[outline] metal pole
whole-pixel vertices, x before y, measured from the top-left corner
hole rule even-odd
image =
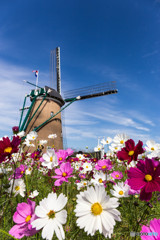
[[[29,115],[31,111],[37,97],[36,95],[33,99],[33,100],[29,108],[25,118],[22,125],[20,129],[20,131],[22,131],[25,125]]]
[[[27,123],[24,129],[25,132],[29,124],[35,115],[42,104],[45,99],[47,95],[45,95],[41,102],[32,116]]]
[[[19,130],[20,128],[20,127],[23,115],[25,105],[27,96],[26,94],[24,101],[22,110],[19,124]]]

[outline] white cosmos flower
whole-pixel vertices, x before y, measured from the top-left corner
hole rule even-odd
[[[129,139],[129,135],[128,137],[127,135],[123,133],[124,134],[118,134],[113,138],[113,142],[116,144],[120,144],[122,148],[125,144],[125,142]]]
[[[105,189],[103,186],[96,186],[94,187],[88,187],[87,190],[77,195],[77,203],[75,211],[76,215],[78,218],[76,222],[78,226],[82,229],[84,228],[84,231],[88,233],[87,234],[93,236],[97,230],[100,230],[98,231],[106,237],[104,238],[110,237],[113,232],[113,229],[116,223],[115,220],[120,221],[121,221],[120,216],[120,212],[116,209],[119,205],[118,199],[116,198],[111,198],[106,194]]]
[[[86,158],[82,155],[84,154],[76,154],[76,157],[80,159],[79,160],[85,159]]]
[[[30,165],[26,170],[25,173],[27,175],[31,175],[33,169]]]
[[[112,143],[109,147],[109,148],[112,152],[116,152],[122,149],[121,148],[120,143],[119,145],[114,143]]]
[[[42,237],[43,239],[52,240],[54,233],[55,232],[58,239],[60,240],[65,239],[65,234],[63,229],[62,224],[65,224],[67,219],[67,212],[66,210],[62,210],[65,206],[67,202],[67,197],[66,197],[61,193],[57,199],[57,194],[55,193],[49,193],[48,196],[40,201],[39,206],[37,206],[35,210],[35,214],[37,215],[38,219],[34,220],[31,224],[34,229],[35,227],[37,231],[38,230],[42,229]]]
[[[23,131],[20,132],[15,135],[17,135],[21,138],[25,136],[25,132]]]
[[[108,136],[106,140],[104,139],[101,140],[101,142],[103,145],[110,144],[112,142],[112,138],[109,137]]]
[[[38,136],[37,132],[33,131],[31,131],[31,132],[27,134],[26,138],[29,140],[36,140],[36,139]]]
[[[94,173],[93,177],[95,177],[91,179],[91,183],[93,183],[95,185],[104,185],[103,181],[107,180],[106,179],[106,174],[102,172],[98,172]]]
[[[89,183],[85,180],[81,180],[81,181],[76,183],[77,187],[77,190],[81,190],[80,189],[85,187],[88,186]]]
[[[23,197],[26,195],[24,193],[26,189],[25,188],[25,184],[23,179],[14,179],[16,180],[12,179],[10,182],[11,185],[10,186],[8,189],[8,192],[11,192],[12,190],[12,185],[13,187],[13,191],[15,194],[15,196],[19,194]]]
[[[42,162],[42,166],[46,166],[48,169],[52,169],[53,167],[58,165],[58,161],[56,153],[55,155],[55,150],[53,149],[48,149],[46,153],[45,154],[44,153],[42,157],[44,160],[44,162]]]
[[[46,140],[40,140],[39,143],[41,145],[47,144],[48,141]]]
[[[28,147],[35,147],[35,146],[30,140],[26,138],[24,142],[22,143],[24,144]]]
[[[110,191],[112,195],[118,198],[126,197],[130,196],[128,194],[130,187],[129,185],[122,183],[124,182],[119,182],[118,184],[114,185],[113,186],[114,190],[111,189]]]
[[[95,150],[93,151],[97,152],[101,151],[102,147],[102,145],[99,145],[93,149]]]
[[[156,157],[160,157],[160,144],[157,143],[153,140],[148,140],[146,143],[147,147],[146,145],[145,148],[147,152],[147,157],[150,158]]]
[[[48,137],[48,138],[53,139],[57,138],[57,135],[55,134],[50,134]]]
[[[39,195],[39,192],[36,190],[35,190],[31,193],[30,193],[29,197],[32,198],[34,198]]]
[[[85,164],[84,162],[82,166],[83,168],[85,174],[87,171],[92,171],[92,167],[91,163],[87,162],[85,162]]]

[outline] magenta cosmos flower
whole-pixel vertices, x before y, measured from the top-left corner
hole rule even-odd
[[[148,226],[143,225],[142,228],[141,233],[145,233],[145,234],[145,235],[141,236],[141,239],[144,240],[159,240],[160,238],[160,219],[158,219],[154,218],[154,219],[150,221],[150,225]],[[146,235],[146,234],[147,233],[149,234]]]
[[[115,179],[122,179],[123,177],[123,176],[122,172],[116,171],[115,171],[111,173],[111,176]]]
[[[57,152],[56,153],[58,161],[59,164],[63,163],[66,159],[68,156],[68,152],[65,150],[61,150],[61,149]]]
[[[13,236],[18,239],[20,239],[25,236],[31,236],[37,233],[36,229],[34,228],[32,228],[31,222],[37,218],[34,212],[35,210],[35,202],[34,202],[29,199],[27,199],[27,203],[23,202],[18,204],[16,210],[16,211],[13,216],[13,221],[17,224],[10,229],[9,234]]]
[[[56,176],[52,176],[52,178],[57,178],[57,179],[54,184],[56,186],[60,186],[64,181],[67,182],[68,182],[68,178],[72,177],[74,175],[71,175],[73,171],[73,168],[72,168],[70,163],[68,161],[67,163],[63,163],[61,164],[59,169],[55,169],[55,173],[57,174]]]
[[[135,190],[139,190],[141,189],[140,195],[140,199],[143,200],[148,201],[150,200],[152,196],[152,192],[159,191],[160,191],[160,163],[159,163],[156,168],[152,160],[146,158],[145,161],[139,161],[136,168],[131,167],[128,171],[128,175],[129,179],[127,180],[130,187]]]
[[[117,156],[119,160],[128,160],[128,164],[133,160],[135,160],[136,161],[139,154],[142,154],[144,151],[143,147],[142,149],[143,144],[142,140],[141,142],[140,140],[136,146],[135,143],[132,139],[130,139],[125,142],[125,147],[121,149],[122,150],[117,152]]]
[[[97,170],[101,170],[105,171],[106,170],[110,170],[112,167],[111,161],[108,159],[109,160],[104,159],[106,160],[100,160],[98,161],[96,166],[95,167]]]
[[[0,163],[5,160],[5,159],[7,156],[10,160],[12,153],[17,153],[19,149],[18,150],[19,143],[20,145],[21,140],[19,136],[13,136],[13,138],[11,142],[10,139],[7,137],[3,137],[2,141],[1,139],[0,142]]]

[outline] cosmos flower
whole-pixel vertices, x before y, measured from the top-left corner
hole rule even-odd
[[[57,179],[54,184],[56,186],[60,186],[64,181],[67,182],[68,182],[68,178],[72,177],[74,175],[71,175],[73,171],[73,168],[72,168],[70,163],[68,161],[67,163],[63,163],[61,164],[59,169],[55,169],[55,173],[57,174],[56,176],[52,176],[52,178],[57,178]]]
[[[44,166],[48,168],[48,169],[52,169],[54,167],[58,165],[57,156],[55,153],[55,150],[53,149],[48,149],[46,153],[45,154],[44,153],[42,157],[44,161],[42,162],[42,166]]]
[[[7,156],[10,159],[13,153],[17,153],[19,149],[18,147],[21,141],[22,140],[18,137],[20,136],[13,136],[12,142],[8,137],[3,137],[1,141],[0,139],[0,163],[4,161],[6,158]]]
[[[116,171],[115,171],[111,173],[111,176],[115,179],[119,179],[119,180],[123,178],[123,176],[122,172]]]
[[[145,234],[146,235],[141,235],[141,239],[144,240],[148,240],[148,239],[152,240],[156,240],[160,239],[160,219],[158,219],[154,218],[154,219],[150,221],[150,225],[148,226],[143,225],[142,228],[141,233],[148,233],[147,235]]]
[[[12,178],[14,175],[15,180],[16,179],[22,178],[25,173],[25,171],[27,167],[25,165],[21,164],[20,167],[16,168],[15,170],[15,174],[13,174]]]
[[[68,152],[65,150],[60,149],[58,152],[56,152],[57,157],[58,161],[59,165],[60,164],[65,161],[68,156]]]
[[[26,138],[24,142],[22,143],[28,147],[35,147],[35,145],[31,142],[32,141]]]
[[[10,187],[8,188],[8,192],[11,192],[13,187],[13,191],[15,195],[15,196],[19,194],[23,197],[25,196],[24,191],[25,193],[25,184],[23,179],[14,179],[16,180],[12,179],[10,182]]]
[[[111,198],[107,195],[104,187],[102,186],[97,186],[93,187],[88,187],[86,191],[81,192],[77,196],[77,204],[75,210],[77,220],[76,222],[79,228],[84,230],[87,234],[93,236],[97,230],[102,234],[102,232],[105,237],[105,238],[110,237],[113,232],[114,227],[116,223],[115,220],[120,221],[121,221],[120,216],[120,212],[116,209],[119,205],[118,199],[116,198]]]
[[[106,160],[100,160],[98,161],[96,166],[94,167],[98,170],[102,170],[103,171],[110,170],[112,167],[111,161],[108,159],[104,159]]]
[[[122,134],[118,134],[113,138],[113,142],[117,145],[121,145],[121,147],[124,146],[125,143],[129,138],[130,137],[125,134],[123,132]]]
[[[38,136],[37,132],[33,131],[31,131],[31,132],[27,134],[26,139],[30,141],[32,141],[36,140],[36,139]]]
[[[106,181],[106,174],[102,172],[98,172],[94,173],[92,180],[91,178],[91,183],[93,183],[95,185],[102,185],[103,186],[104,185],[104,181]]]
[[[31,193],[30,193],[29,197],[32,198],[34,198],[39,195],[39,192],[36,190],[35,190]]]
[[[83,168],[83,172],[85,173],[89,171],[92,171],[92,167],[91,163],[87,162],[85,162],[85,164],[84,162],[82,166]]]
[[[139,161],[137,165],[137,168],[133,168],[131,167],[128,171],[128,175],[129,179],[127,179],[128,185],[134,190],[139,190],[141,189],[140,195],[140,199],[142,200],[149,201],[152,197],[152,192],[159,191],[160,191],[160,161],[157,166],[156,168],[154,164],[154,163],[151,159],[147,159],[146,157],[145,161]]]
[[[62,224],[65,224],[67,219],[67,214],[66,210],[62,210],[65,206],[67,202],[67,197],[66,197],[61,193],[57,199],[57,194],[55,193],[49,193],[48,196],[40,201],[39,206],[36,207],[35,212],[35,213],[38,218],[31,223],[33,227],[37,229],[35,230],[39,230],[42,229],[42,237],[43,239],[52,240],[55,231],[57,237],[59,240],[64,239],[65,239],[65,234],[63,229]]]
[[[117,156],[119,160],[128,160],[128,164],[133,160],[137,161],[138,154],[142,154],[144,151],[143,147],[142,149],[143,143],[142,141],[139,141],[137,145],[135,147],[135,142],[131,139],[130,139],[125,142],[125,147],[121,149],[122,150],[117,152]]]
[[[49,140],[50,139],[54,139],[57,138],[57,135],[55,134],[52,134],[48,135]]]
[[[122,183],[124,182],[120,182],[115,185],[113,185],[113,188],[114,190],[111,189],[110,191],[112,195],[118,198],[126,197],[130,196],[128,195],[130,187],[130,186],[126,184]]]
[[[31,222],[36,219],[36,216],[34,212],[35,208],[35,202],[34,202],[29,199],[27,199],[27,203],[23,202],[22,203],[18,203],[16,210],[16,211],[13,216],[13,221],[17,224],[10,229],[9,234],[10,234],[18,239],[20,239],[25,236],[31,236],[37,233],[36,229],[32,227]]]

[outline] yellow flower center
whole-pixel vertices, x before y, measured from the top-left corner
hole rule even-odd
[[[115,151],[116,150],[119,148],[115,147]]]
[[[125,142],[122,140],[121,139],[120,144],[123,144]]]
[[[121,190],[119,191],[119,195],[123,195],[124,192]]]
[[[154,172],[156,169],[156,167],[154,167]]]
[[[102,184],[103,180],[101,178],[98,180],[100,184],[101,182]]]
[[[31,168],[29,166],[28,170],[31,171]]]
[[[50,157],[50,162],[54,161],[53,160],[53,157]]]
[[[52,147],[53,148],[56,146],[53,144]]]
[[[99,146],[98,150],[102,149],[100,148]]]
[[[11,153],[12,149],[12,147],[8,147],[4,149],[4,152],[7,153]]]
[[[106,165],[104,165],[103,164],[102,169],[106,169]]]
[[[32,136],[32,139],[35,139],[35,136]]]
[[[20,186],[16,186],[15,189],[17,192],[20,188]]]
[[[88,166],[85,167],[88,168]]]
[[[151,150],[154,151],[154,147],[151,147]]]
[[[93,215],[97,216],[95,215],[100,215],[103,209],[102,208],[101,204],[97,202],[93,204],[92,203],[91,210],[91,211],[93,214]]]
[[[25,173],[23,172],[25,171],[21,171],[21,174]]]
[[[55,212],[53,210],[49,210],[51,211],[47,214],[49,218],[54,218],[55,216]]]
[[[59,159],[61,162],[62,158],[62,157],[60,157]]]
[[[31,217],[31,215],[28,215],[25,220],[26,222],[30,221]]]
[[[63,177],[67,176],[67,175],[64,171],[62,174]]]
[[[119,175],[118,174],[114,176],[116,176],[118,179]]]
[[[148,181],[152,181],[152,176],[148,174],[146,175],[145,176],[145,180]]]
[[[134,151],[132,150],[130,151],[129,151],[128,155],[130,156],[134,155]]]
[[[87,185],[85,182],[83,184],[84,186]]]

